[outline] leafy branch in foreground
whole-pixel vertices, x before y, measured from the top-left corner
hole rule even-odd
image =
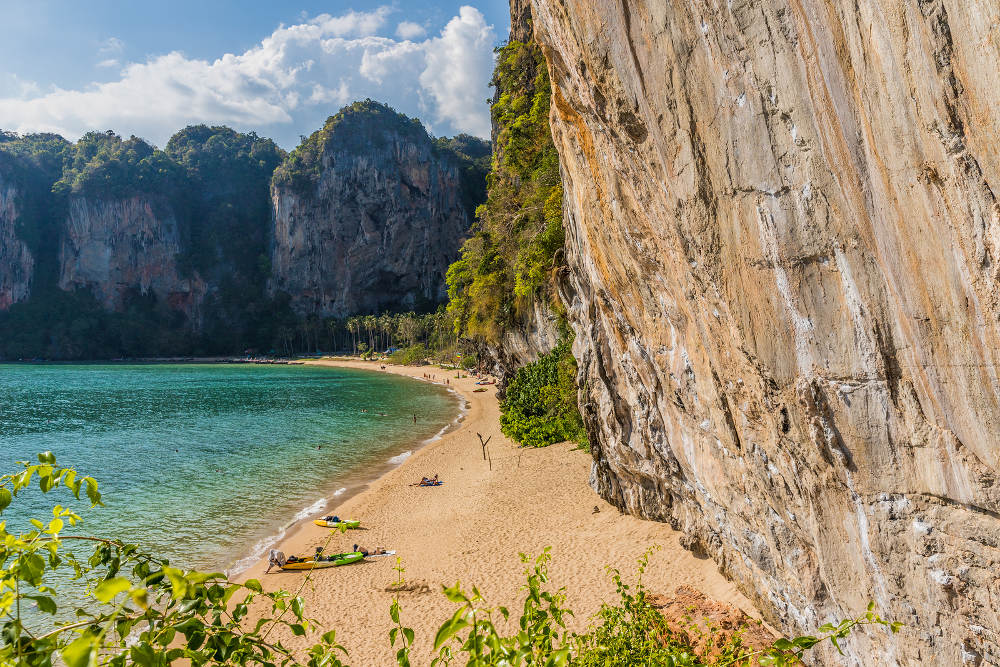
[[[109,538],[63,534],[64,528],[81,524],[80,515],[57,504],[48,523],[31,518],[28,532],[8,532],[7,521],[0,521],[0,665],[90,667],[165,667],[178,660],[194,665],[307,665],[311,667],[344,667],[341,657],[347,654],[332,630],[321,633],[305,613],[301,592],[310,579],[307,574],[296,593],[265,591],[257,579],[234,584],[223,574],[182,570],[132,544]],[[672,626],[650,601],[642,580],[652,549],[640,557],[637,583],[627,585],[618,570],[610,570],[619,602],[603,605],[585,634],[567,630],[566,590],[549,588],[550,549],[535,557],[520,554],[526,579],[523,609],[514,632],[503,634],[511,613],[504,607],[489,607],[476,587],[469,593],[457,583],[442,592],[459,607],[435,634],[433,667],[446,667],[454,662],[476,667],[560,666],[601,667],[648,665],[719,667],[761,665],[790,666],[818,644],[828,641],[840,651],[841,641],[860,626],[882,625],[895,634],[901,625],[880,618],[871,604],[863,616],[819,627],[820,635],[778,640],[764,647],[745,646],[741,630],[724,637],[712,626],[705,632],[692,620],[684,629]],[[57,465],[54,454],[40,453],[37,465],[19,461],[20,471],[0,476],[0,517],[35,481],[43,494],[65,488],[76,500],[84,493],[92,508],[102,504],[97,481]],[[393,626],[388,634],[399,666],[409,667],[416,634],[403,624],[398,596],[389,608]],[[70,590],[69,583],[87,592],[85,605],[61,610],[56,595]],[[294,651],[271,636],[319,636],[310,647]],[[395,590],[403,590],[403,567],[397,559]],[[78,557],[73,548],[86,546],[90,553]],[[37,622],[39,614],[50,619],[47,626]],[[692,641],[693,633],[705,641]]]
[[[0,664],[46,667],[55,664],[78,667],[139,665],[153,667],[184,659],[192,664],[273,665],[299,664],[295,655],[279,641],[267,639],[275,627],[282,627],[298,637],[313,631],[314,623],[304,615],[303,599],[283,591],[267,592],[253,578],[241,584],[230,582],[224,574],[186,571],[170,566],[167,560],[142,552],[138,546],[107,538],[62,535],[63,528],[80,524],[80,515],[57,504],[47,525],[32,518],[33,530],[21,533],[8,532],[6,522],[0,522]],[[0,477],[0,514],[37,480],[43,494],[64,486],[77,498],[85,491],[92,507],[102,504],[96,480],[78,476],[74,470],[59,467],[51,452],[38,455],[38,464],[19,462],[23,470]],[[72,610],[73,621],[54,621],[50,630],[32,632],[25,619],[30,604],[42,614],[60,617],[54,580],[65,586],[67,576],[88,592],[86,605]],[[345,652],[330,631],[306,652],[309,667],[336,667],[342,664],[336,654]],[[252,604],[269,610],[252,626],[246,622]],[[81,558],[68,545],[96,544],[89,555]]]

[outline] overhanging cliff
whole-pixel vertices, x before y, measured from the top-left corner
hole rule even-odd
[[[552,127],[562,166],[568,276],[564,288],[581,371],[582,403],[595,453],[593,484],[603,497],[632,513],[669,522],[686,533],[689,545],[712,556],[783,630],[794,634],[860,612],[873,599],[883,614],[907,625],[895,638],[876,630],[853,637],[846,648],[850,664],[994,664],[1000,661],[998,602],[1000,555],[1000,364],[1000,211],[994,193],[1000,185],[1000,6],[994,3],[911,0],[896,3],[800,0],[722,3],[641,1],[556,3],[532,0],[535,35],[545,50],[552,82]],[[843,661],[829,648],[821,661]]]

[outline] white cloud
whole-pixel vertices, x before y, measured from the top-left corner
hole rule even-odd
[[[188,58],[178,51],[156,56],[141,63],[125,63],[118,79],[72,90],[53,88],[43,93],[37,89],[13,91],[14,86],[0,86],[0,122],[6,130],[58,132],[74,139],[89,130],[112,128],[125,135],[138,134],[162,146],[173,132],[191,123],[223,123],[273,136],[288,148],[296,143],[298,135],[316,130],[325,118],[350,101],[370,97],[383,101],[412,116],[419,116],[436,135],[467,132],[486,137],[489,133],[488,85],[493,65],[494,30],[475,7],[463,7],[436,36],[419,41],[381,36],[393,9],[384,7],[368,12],[349,12],[339,16],[323,14],[294,25],[281,26],[257,45],[241,54],[226,54],[212,61]],[[103,66],[112,67],[124,45],[114,37],[102,44]]]
[[[105,68],[109,68],[118,67],[120,64],[119,60],[112,58],[103,60],[97,63],[97,67]]]
[[[487,88],[481,84],[484,71],[488,80],[493,67],[493,52],[494,33],[491,26],[486,26],[481,13],[473,7],[463,5],[458,16],[451,19],[438,38],[431,39],[426,42],[426,66],[420,77],[420,83],[436,101],[436,120],[448,122],[453,126],[479,136],[489,136],[490,122],[486,107]]]
[[[427,33],[424,27],[417,23],[409,21],[401,21],[396,28],[396,35],[405,40],[412,40],[422,37]]]
[[[124,42],[120,39],[116,37],[110,37],[101,43],[98,50],[99,54],[114,54],[121,53],[124,49]]]
[[[0,98],[4,98],[9,97],[17,99],[36,97],[41,94],[41,89],[36,82],[23,79],[12,73],[0,73]]]

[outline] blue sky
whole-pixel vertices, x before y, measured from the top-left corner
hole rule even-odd
[[[249,0],[142,2],[99,0],[0,0],[0,128],[19,131],[56,131],[73,140],[85,131],[112,129],[124,135],[136,134],[162,146],[173,132],[191,123],[225,124],[275,138],[285,149],[293,147],[342,105],[367,96],[378,99],[422,120],[436,136],[465,132],[489,135],[488,97],[493,47],[506,38],[509,26],[508,3],[503,0],[361,2],[348,0],[287,2]]]

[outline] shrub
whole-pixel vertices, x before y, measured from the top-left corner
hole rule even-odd
[[[412,365],[421,363],[430,355],[430,351],[422,344],[415,344],[404,349],[396,351],[389,356],[390,363],[405,365]]]

